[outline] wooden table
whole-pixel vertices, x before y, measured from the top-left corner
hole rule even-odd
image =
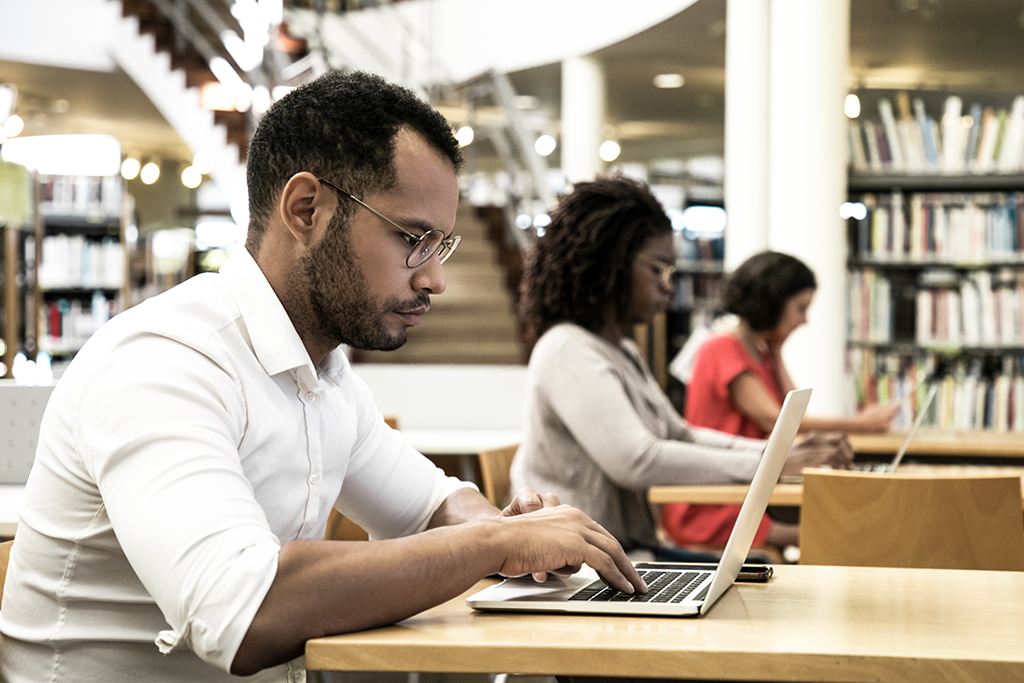
[[[947,456],[969,458],[1024,458],[1024,434],[985,432],[956,432],[922,429],[915,434],[908,447],[907,456]],[[905,433],[890,433],[888,434],[849,434],[848,438],[855,453],[866,455],[894,455],[904,439]]]
[[[463,602],[471,592],[395,626],[308,641],[305,662],[308,670],[399,672],[508,673],[581,676],[648,677],[708,680],[931,683],[938,681],[1024,681],[1024,620],[1020,613],[1024,598],[1024,572],[998,572],[780,565],[768,584],[735,584],[704,618],[690,619],[474,613]]]
[[[648,489],[648,501],[654,504],[683,503],[694,504],[742,504],[750,485],[744,484],[710,485],[655,486]],[[983,465],[972,466],[942,465],[921,465],[909,464],[898,467],[897,472],[925,476],[933,474],[942,475],[1005,475],[1022,476],[1022,510],[1024,510],[1024,468]],[[768,505],[797,507],[802,505],[803,485],[798,483],[778,483],[774,489]]]

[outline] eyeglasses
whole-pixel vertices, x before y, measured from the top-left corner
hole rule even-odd
[[[442,264],[451,256],[461,241],[461,237],[456,235],[448,238],[440,230],[432,229],[419,236],[415,235],[340,187],[325,179],[318,177],[319,181],[329,186],[341,194],[356,202],[403,233],[407,244],[411,247],[411,251],[406,260],[406,265],[410,268],[415,268],[423,264],[436,253]]]
[[[668,288],[673,286],[673,277],[676,271],[675,265],[641,255],[637,255],[636,260],[651,266],[657,271],[659,276],[661,285]]]

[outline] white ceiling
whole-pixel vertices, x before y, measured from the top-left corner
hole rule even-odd
[[[974,92],[987,103],[998,104],[1024,92],[1024,0],[851,0],[850,86],[924,88],[939,90],[938,103],[946,89],[965,95],[967,104]],[[622,42],[596,51],[606,68],[609,122],[618,127],[625,161],[722,151],[724,116],[725,0],[700,0],[669,20]],[[150,153],[189,158],[190,152],[163,117],[126,75],[6,61],[0,61],[0,82],[14,82],[19,88],[19,112],[26,112],[26,134],[77,132],[97,132],[117,134],[126,150],[145,147]],[[542,112],[558,120],[561,68],[554,63],[510,74],[517,91],[539,98]],[[684,74],[687,84],[678,90],[657,90],[650,85],[653,75],[671,70]],[[41,40],[49,39],[43,27],[25,26],[18,30],[40,32]],[[870,91],[864,97],[867,114],[874,115]]]

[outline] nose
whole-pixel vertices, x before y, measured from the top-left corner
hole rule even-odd
[[[415,269],[412,282],[413,287],[418,291],[424,290],[435,295],[441,295],[446,289],[446,280],[443,267],[438,257],[435,253],[424,263]]]

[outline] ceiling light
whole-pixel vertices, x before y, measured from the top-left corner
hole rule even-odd
[[[120,172],[123,179],[131,180],[137,177],[141,169],[141,165],[138,159],[128,157],[122,162]]]
[[[844,104],[844,112],[848,118],[853,119],[859,117],[861,110],[861,104],[857,95],[851,93],[846,96]]]
[[[472,143],[475,137],[475,134],[473,128],[469,126],[461,126],[455,134],[455,137],[460,147],[465,147]]]
[[[155,162],[149,162],[141,169],[140,178],[143,183],[147,185],[152,185],[159,179],[160,173],[160,168]]]
[[[20,116],[13,114],[6,119],[3,128],[4,132],[7,137],[12,138],[18,136],[24,129],[24,121]]]
[[[602,160],[606,162],[611,162],[618,158],[621,151],[620,145],[614,141],[608,140],[601,144],[599,151],[599,155]]]
[[[189,189],[196,189],[202,182],[202,173],[193,166],[188,166],[182,171],[181,178],[182,184]]]
[[[52,135],[11,138],[0,147],[0,156],[6,161],[19,164],[44,175],[117,176],[121,165],[121,148],[117,139],[109,135],[83,134],[79,135]]]
[[[555,150],[557,143],[554,137],[550,135],[545,134],[538,137],[535,142],[535,151],[540,155],[545,157],[550,155]]]
[[[653,79],[653,83],[657,88],[666,89],[670,89],[679,88],[683,86],[685,82],[685,78],[681,74],[675,73],[657,74]]]

